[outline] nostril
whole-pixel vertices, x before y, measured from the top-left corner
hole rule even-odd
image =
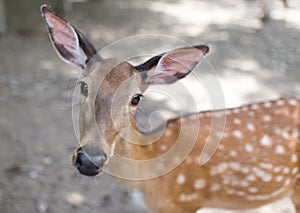
[[[89,176],[94,176],[98,174],[102,171],[102,168],[101,168],[105,162],[107,158],[106,154],[103,152],[99,153],[98,152],[96,156],[90,156],[81,148],[80,147],[77,151],[77,157],[76,155],[75,165],[81,174]]]
[[[84,153],[80,152],[81,153],[77,153],[76,167],[78,168],[79,167],[84,165],[85,164],[89,163],[89,159],[87,157]]]

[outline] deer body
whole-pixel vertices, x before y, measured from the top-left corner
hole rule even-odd
[[[141,105],[148,102],[142,97],[148,86],[152,84],[167,84],[172,83],[188,74],[208,51],[208,47],[203,45],[178,49],[154,57],[139,66],[133,66],[126,62],[119,62],[115,60],[105,60],[98,56],[94,48],[80,32],[54,13],[45,4],[41,9],[43,17],[48,27],[51,40],[62,58],[82,69],[81,86],[82,101],[80,105],[80,145],[73,155],[73,162],[81,174],[91,176],[101,174],[110,163],[114,162],[114,156],[119,155],[139,161],[156,158],[167,153],[177,144],[177,138],[182,137],[187,142],[180,145],[181,149],[192,140],[191,131],[195,132],[196,123],[200,123],[194,144],[190,152],[183,158],[180,152],[175,154],[170,158],[179,166],[159,176],[142,180],[121,180],[126,183],[137,187],[144,193],[145,199],[151,212],[168,213],[187,213],[194,212],[203,207],[218,207],[234,209],[246,209],[258,207],[272,202],[286,196],[292,196],[298,213],[300,213],[300,146],[299,142],[300,118],[300,100],[292,97],[283,98],[276,100],[252,104],[232,109],[196,113],[167,121],[163,134],[152,143],[144,145],[143,141],[156,134],[148,131],[140,125],[136,116]],[[219,146],[208,162],[203,165],[199,165],[199,158],[209,137],[214,138],[214,134],[221,138]],[[146,169],[142,166],[133,168],[129,165],[119,164],[114,168],[128,174],[139,174],[158,167],[163,170],[168,163],[170,159],[162,159]],[[212,118],[226,116],[226,123],[224,131],[211,132]],[[187,126],[187,129],[182,130],[182,126]]]
[[[300,102],[293,98],[283,98],[277,100],[253,104],[237,108],[226,110],[227,117],[225,130],[219,147],[211,159],[203,166],[199,166],[199,150],[202,150],[211,127],[211,112],[204,112],[199,114],[201,121],[201,127],[198,139],[192,152],[178,167],[171,172],[159,178],[147,181],[142,183],[142,188],[153,209],[158,209],[154,212],[193,212],[202,207],[218,207],[234,209],[246,209],[258,207],[276,200],[285,196],[292,195],[297,202],[296,196],[299,195],[299,160],[300,155],[298,134],[299,128]],[[179,122],[189,122],[193,125],[193,115],[186,117],[181,121],[177,120],[169,124],[167,130],[173,133],[166,133],[164,137],[151,147],[144,148],[153,150],[154,154],[160,153],[162,144],[167,144],[167,147],[172,146],[172,140],[168,139],[178,132]],[[158,194],[156,189],[160,189]]]

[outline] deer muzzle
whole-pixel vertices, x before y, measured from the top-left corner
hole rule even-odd
[[[102,149],[88,147],[88,145],[85,145],[78,148],[73,155],[73,164],[82,175],[91,176],[95,176],[103,172],[103,166],[107,160],[107,156]]]

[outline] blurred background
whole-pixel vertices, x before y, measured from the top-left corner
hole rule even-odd
[[[111,177],[107,175],[96,178],[81,177],[71,165],[71,157],[77,143],[72,124],[70,101],[72,90],[72,83],[77,74],[76,69],[62,62],[53,50],[40,15],[39,6],[44,3],[51,5],[53,9],[63,16],[86,35],[98,49],[127,36],[146,34],[158,34],[174,36],[193,44],[207,44],[212,49],[207,58],[216,70],[224,92],[226,107],[231,107],[255,101],[274,98],[283,95],[299,95],[300,87],[300,2],[296,0],[289,0],[287,9],[281,0],[274,0],[270,17],[266,22],[261,21],[262,7],[258,0],[214,0],[142,0],[95,0],[91,1],[77,0],[25,0],[0,0],[0,209],[2,213],[27,212],[57,212],[72,213],[81,212],[122,213],[147,212],[142,204],[138,194],[119,184]],[[276,209],[289,203],[284,200],[276,204]],[[218,210],[208,210],[205,212],[221,212]]]

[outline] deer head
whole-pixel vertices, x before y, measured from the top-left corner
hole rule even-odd
[[[81,174],[89,176],[97,175],[102,173],[103,169],[116,149],[120,146],[125,137],[131,139],[135,137],[141,137],[145,135],[151,135],[152,133],[139,124],[136,118],[138,108],[143,98],[143,94],[149,85],[154,84],[170,84],[186,76],[198,63],[209,50],[208,46],[202,45],[182,48],[163,53],[153,57],[144,63],[135,66],[125,61],[120,61],[113,59],[103,59],[96,51],[92,44],[86,39],[82,33],[65,20],[57,15],[44,4],[41,8],[41,12],[47,27],[51,41],[54,47],[63,60],[76,66],[80,70],[81,74],[79,78],[81,98],[80,109],[80,144],[74,153],[73,158],[73,163],[77,168]]]

